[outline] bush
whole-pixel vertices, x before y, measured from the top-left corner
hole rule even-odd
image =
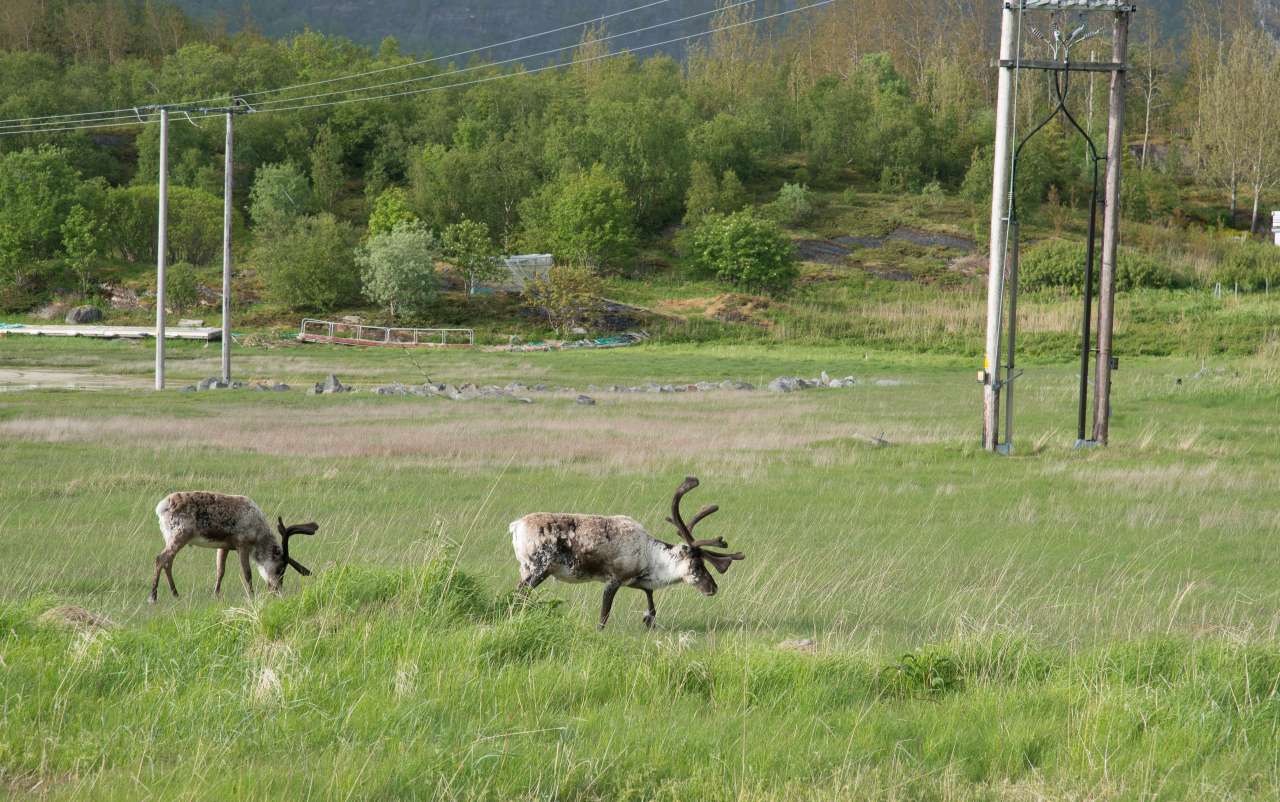
[[[809,219],[813,211],[813,206],[811,194],[807,186],[802,184],[784,183],[776,199],[770,206],[771,215],[780,222],[787,225],[798,225]]]
[[[298,167],[291,163],[263,165],[257,170],[250,193],[250,217],[255,225],[261,227],[285,227],[299,217],[309,214],[314,206],[312,189],[306,177]]]
[[[437,279],[435,271],[435,261],[439,248],[434,236],[420,222],[400,222],[389,232],[375,235],[357,252],[356,262],[360,266],[364,295],[372,301],[387,308],[389,316],[394,319],[401,311],[420,316],[437,298]]]
[[[374,201],[368,224],[368,232],[371,237],[379,234],[390,233],[398,224],[418,221],[418,216],[412,209],[407,191],[399,187],[391,187],[380,193]]]
[[[290,226],[260,239],[253,252],[253,260],[264,277],[270,300],[289,308],[327,311],[358,301],[360,284],[351,248],[353,233],[349,225],[340,222],[329,213],[298,219]]]
[[[195,307],[199,300],[199,287],[195,266],[185,262],[180,262],[169,267],[166,273],[166,307],[176,313],[181,314]]]
[[[798,274],[794,253],[790,242],[773,222],[758,218],[749,209],[725,216],[713,215],[706,217],[684,240],[687,255],[697,268],[715,275],[720,280],[752,292],[783,293],[791,288]]]
[[[1224,287],[1233,287],[1237,285],[1243,290],[1257,290],[1280,284],[1280,249],[1273,245],[1254,242],[1242,242],[1228,247],[1213,274],[1213,281],[1222,283]]]
[[[624,183],[598,163],[589,171],[564,175],[521,203],[521,216],[525,222],[525,244],[533,250],[548,250],[561,260],[600,267],[615,266],[631,257],[636,247],[635,205]]]
[[[558,265],[551,268],[545,276],[538,276],[527,284],[524,292],[526,304],[542,312],[556,331],[562,334],[576,326],[590,326],[597,320],[601,309],[600,296],[603,291],[603,283],[598,275],[588,266],[576,265]]]
[[[202,190],[172,185],[169,189],[168,239],[170,254],[175,260],[203,264],[213,261],[221,253],[223,225],[223,200]],[[130,262],[154,260],[157,242],[158,189],[154,186],[132,186],[109,190],[105,201],[107,222],[103,239],[105,246]]]
[[[1084,278],[1086,255],[1086,244],[1059,240],[1050,240],[1029,248],[1022,254],[1019,276],[1020,288],[1030,291],[1056,288],[1078,293],[1082,291]],[[1167,288],[1182,285],[1182,280],[1168,266],[1147,255],[1133,249],[1121,248],[1119,255],[1116,276],[1117,291],[1128,291],[1140,288]],[[1094,291],[1101,273],[1101,248],[1095,256]]]

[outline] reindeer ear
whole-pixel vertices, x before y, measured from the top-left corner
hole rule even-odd
[[[718,572],[722,574],[726,573],[734,561],[745,559],[745,555],[741,553],[721,554],[711,552],[703,551],[702,556],[714,566]]]
[[[296,570],[300,574],[303,576],[311,576],[311,571],[301,564],[292,558],[288,558],[288,564]]]

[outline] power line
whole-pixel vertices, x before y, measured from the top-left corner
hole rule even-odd
[[[626,15],[670,2],[670,0],[654,0],[644,4],[608,14],[594,16],[586,20],[552,29],[470,49],[399,65],[394,65],[364,72],[296,84],[248,93],[240,93],[237,97],[247,98],[338,82],[448,60],[529,40],[600,22],[604,20]],[[134,113],[141,106],[132,106],[124,108],[91,112],[57,114],[0,120],[0,128],[5,128],[10,124],[62,119],[69,124],[73,118],[94,117],[105,115],[128,115]],[[213,102],[222,97],[183,101],[182,105],[194,105]]]
[[[586,58],[567,61],[518,72],[507,72],[467,81],[379,95],[345,98],[338,100],[262,109],[255,112],[261,114],[285,111],[302,110],[418,95],[535,74],[546,71],[560,69],[688,41],[715,33],[767,21],[829,5],[836,0],[820,0],[809,4],[763,16],[649,44],[611,52]],[[64,127],[14,131],[0,131],[0,136],[123,127],[128,125],[149,124],[155,121],[140,119],[136,121],[98,123],[89,125],[73,125]],[[217,113],[196,113],[187,115],[191,120],[217,116]],[[359,92],[379,88],[375,86],[354,88],[345,92]],[[289,99],[295,101],[301,98]]]
[[[255,106],[262,107],[345,94],[352,92],[386,88],[435,79],[452,75],[456,75],[503,66],[509,64],[559,53],[579,47],[581,42],[486,64],[480,64],[435,75],[421,76],[362,87],[352,88],[290,98],[282,98],[260,101]],[[632,30],[605,36],[595,41],[604,42],[678,24],[753,3],[757,0],[738,0],[736,2],[694,14],[653,24]]]

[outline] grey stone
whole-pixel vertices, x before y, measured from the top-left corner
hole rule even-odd
[[[531,389],[537,392],[544,392],[548,390],[548,385],[540,383],[536,385]]]
[[[802,389],[801,380],[793,377],[778,377],[768,384],[767,389],[772,392],[790,393]]]
[[[343,385],[335,374],[329,374],[323,382],[315,385],[314,394],[332,394],[352,391],[350,387]]]
[[[197,390],[201,391],[205,391],[217,389],[225,389],[229,387],[227,383],[222,381],[216,377],[208,377],[200,381],[196,386]]]
[[[818,649],[815,641],[807,638],[802,639],[786,640],[778,644],[778,649],[808,653],[814,652]]]
[[[188,393],[198,392],[196,385],[189,385],[180,389],[179,392]]]
[[[409,394],[409,388],[400,383],[392,383],[394,384],[383,385],[375,388],[374,392],[379,395],[384,395],[403,396]]]
[[[90,305],[82,305],[72,309],[66,314],[65,323],[74,325],[95,323],[103,320],[103,314],[101,310],[94,306]]]
[[[591,397],[587,395],[578,395],[575,402],[580,405],[591,406],[595,405],[596,401]]]
[[[693,387],[697,390],[705,392],[714,390],[718,387],[715,383],[705,381],[699,382]]]
[[[522,404],[533,404],[534,402],[532,398],[524,397],[516,397],[515,401]]]
[[[286,392],[290,390],[290,385],[283,383],[278,383],[271,385],[269,389],[274,392]]]

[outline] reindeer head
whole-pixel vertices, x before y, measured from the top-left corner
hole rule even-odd
[[[688,524],[684,522],[680,510],[680,504],[684,495],[699,485],[699,479],[688,476],[673,495],[671,516],[667,520],[675,526],[685,543],[671,547],[677,551],[681,564],[683,581],[696,587],[705,595],[712,596],[718,591],[717,585],[704,563],[709,561],[720,574],[727,572],[733,561],[745,559],[742,553],[724,553],[708,551],[707,547],[727,548],[727,544],[722,537],[695,540],[692,533],[693,528],[706,517],[718,511],[718,506],[710,505],[698,512]]]
[[[270,590],[279,593],[282,589],[283,578],[287,568],[292,567],[303,576],[310,576],[311,572],[304,566],[289,556],[289,538],[296,534],[313,535],[318,529],[318,524],[313,522],[304,524],[287,526],[283,523],[282,518],[278,517],[277,522],[281,543],[279,550],[273,549],[267,559],[261,563],[264,577]]]

